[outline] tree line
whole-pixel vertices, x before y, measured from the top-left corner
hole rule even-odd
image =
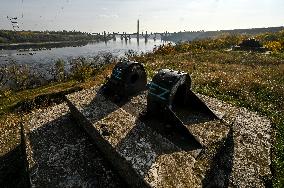
[[[44,42],[51,42],[72,41],[81,41],[98,40],[102,39],[102,36],[93,35],[89,33],[85,32],[75,31],[65,31],[67,30],[59,31],[18,31],[4,30],[0,30],[0,44],[3,43],[3,44],[8,43],[6,44],[13,43],[25,43],[29,42],[33,43]]]

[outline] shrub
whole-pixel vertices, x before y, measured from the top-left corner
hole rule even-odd
[[[153,52],[154,54],[158,54],[165,55],[171,54],[176,52],[176,48],[175,47],[172,43],[167,43],[169,44],[165,44],[158,46],[154,47]]]
[[[10,77],[9,83],[10,81],[10,88],[17,91],[18,90],[20,90],[27,89],[30,77],[31,77],[31,73],[30,68],[28,65],[13,65],[9,67],[8,72],[11,76]]]
[[[54,69],[54,80],[59,81],[57,82],[63,81],[65,77],[65,73],[64,70],[65,64],[64,60],[60,59],[59,59],[55,62]]]
[[[280,42],[276,41],[270,41],[266,43],[265,46],[266,48],[273,52],[280,52],[283,48],[283,47]]]
[[[91,63],[87,62],[85,58],[79,58],[71,62],[71,68],[70,70],[72,78],[78,81],[83,82],[85,81],[92,76],[94,72],[94,67],[93,69]]]

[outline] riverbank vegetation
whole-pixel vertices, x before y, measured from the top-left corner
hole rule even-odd
[[[67,61],[59,59],[50,66],[38,65],[24,65],[11,62],[7,65],[0,65],[0,115],[9,112],[11,112],[17,103],[29,98],[29,99],[41,94],[45,94],[45,92],[51,93],[56,91],[61,88],[62,91],[76,87],[81,87],[90,83],[93,83],[93,79],[99,77],[104,74],[104,72],[108,66],[111,66],[119,60],[110,53],[103,53],[91,58],[85,58],[81,57]]]
[[[274,143],[272,155],[273,163],[272,162],[273,182],[274,187],[284,187],[284,78],[284,31],[274,33],[266,33],[253,36],[260,40],[263,45],[271,51],[271,53],[262,53],[243,51],[230,51],[226,49],[236,44],[242,40],[252,36],[225,34],[217,38],[200,40],[176,44],[167,44],[157,47],[151,53],[138,54],[130,50],[126,55],[129,59],[144,63],[146,69],[150,79],[158,69],[165,68],[173,69],[183,71],[190,73],[193,83],[192,89],[196,92],[220,99],[238,106],[244,107],[267,116],[271,120],[275,134],[273,134]],[[5,73],[9,78],[0,78],[4,82],[11,84],[12,88],[2,85],[0,100],[0,113],[3,117],[9,115],[17,109],[17,105],[24,101],[34,99],[40,95],[56,93],[76,88],[87,88],[104,82],[106,76],[110,74],[113,66],[119,60],[110,55],[96,57],[91,60],[79,58],[69,63],[60,60],[55,63],[50,75],[49,81],[36,85],[34,81],[27,81],[32,77],[28,76],[29,79],[23,74],[34,72],[24,67],[19,68],[15,67],[2,67],[1,71]]]

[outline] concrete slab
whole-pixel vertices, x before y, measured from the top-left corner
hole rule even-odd
[[[192,143],[185,138],[184,142],[179,141],[184,139],[177,136],[154,128],[156,121],[150,122],[141,121],[138,114],[146,108],[146,94],[145,92],[133,98],[125,104],[119,106],[113,103],[97,92],[98,88],[81,91],[67,96],[68,104],[73,115],[78,121],[88,132],[108,159],[131,186],[136,187],[201,187],[207,171],[209,171],[212,159],[215,155],[220,147],[225,142],[229,129],[223,121],[204,121],[187,125],[188,129],[193,130],[194,134],[204,141],[207,146],[199,156],[200,148],[189,147]]]
[[[46,109],[39,109],[34,111],[25,117],[25,131],[30,177],[32,187],[126,187],[126,184],[117,173],[114,172],[108,163],[103,157],[86,132],[75,125],[75,123],[70,114],[67,104],[65,103],[59,105],[53,106]]]

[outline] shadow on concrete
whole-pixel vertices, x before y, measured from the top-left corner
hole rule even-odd
[[[27,139],[30,141],[33,158],[35,162],[34,166],[30,169],[31,183],[37,187],[114,187],[126,187],[126,185],[123,181],[108,164],[102,156],[95,145],[91,141],[87,133],[74,124],[74,122],[69,113],[45,124],[39,128],[32,131],[27,135]]]
[[[25,159],[23,153],[21,143],[14,148],[14,149],[7,153],[3,156],[0,157],[0,183],[1,187],[5,188],[7,187],[24,188],[29,187],[29,185],[25,168]]]
[[[180,127],[184,125],[179,126],[178,128],[176,124],[180,122],[168,121],[167,122],[166,118],[156,117],[151,117],[147,118],[141,117],[143,118],[138,118],[138,120],[143,122],[145,125],[158,133],[163,137],[166,138],[182,150],[187,151],[191,151],[199,149],[202,149],[202,146],[196,139],[187,129],[186,127],[182,128]]]
[[[233,164],[234,147],[233,132],[232,127],[227,136],[227,138],[225,138],[224,144],[221,146],[212,160],[212,163],[209,171],[206,172],[204,180],[202,182],[202,186],[206,188],[220,188],[229,187],[229,183],[230,177],[232,172]]]
[[[163,116],[159,116],[145,115],[147,107],[147,105],[135,104],[130,103],[131,99],[139,95],[145,95],[145,100],[147,100],[147,92],[143,91],[135,95],[130,98],[126,99],[119,99],[115,97],[106,97],[103,95],[105,99],[110,101],[116,105],[111,108],[96,118],[93,122],[96,122],[102,119],[111,113],[119,108],[123,109],[137,118],[137,121],[143,122],[145,125],[158,133],[162,136],[168,139],[174,144],[184,151],[190,151],[202,148],[201,144],[197,141],[195,137],[182,125],[178,126],[176,125],[181,123],[176,120],[176,117],[168,117],[172,114],[164,114]],[[184,119],[188,125],[196,123],[202,123],[214,120],[214,117],[207,115],[202,110],[195,111],[192,109],[188,108],[183,110],[187,116],[186,120]],[[98,93],[94,99],[88,106],[99,105],[102,103],[102,98],[97,96],[102,95],[102,93],[99,89]],[[189,118],[192,122],[187,122]],[[179,118],[184,118],[180,116]]]

